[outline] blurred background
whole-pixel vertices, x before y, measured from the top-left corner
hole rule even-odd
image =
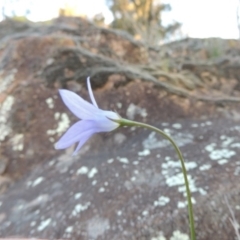
[[[121,29],[126,30],[132,34],[137,38],[141,38],[149,42],[150,40],[158,43],[162,41],[170,41],[180,39],[186,37],[203,38],[214,37],[239,39],[239,0],[203,0],[199,1],[185,0],[96,0],[54,0],[50,1],[44,0],[1,0],[0,5],[2,10],[1,19],[8,17],[12,17],[25,18],[33,22],[43,21],[47,21],[60,15],[71,16],[80,16],[85,17],[99,24],[102,24]]]

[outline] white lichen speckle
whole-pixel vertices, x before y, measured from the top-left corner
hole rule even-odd
[[[32,221],[30,224],[31,227],[34,227],[36,225],[36,221]]]
[[[136,177],[135,176],[131,177],[130,181],[131,180],[132,181],[136,181]]]
[[[122,103],[119,102],[117,103],[116,104],[119,109],[123,108],[122,107]]]
[[[236,152],[228,149],[217,149],[213,151],[212,151],[209,156],[211,160],[219,160],[223,158],[228,159],[226,158],[230,158],[236,154]]]
[[[57,129],[50,129],[46,131],[47,135],[53,135],[58,134],[58,136],[59,136],[69,128],[70,122],[70,121],[66,113],[62,113],[60,116],[60,119],[56,128]]]
[[[228,147],[234,140],[234,138],[223,135],[219,138],[222,140],[225,140],[223,141],[221,146],[224,148]]]
[[[118,210],[120,211],[117,211],[117,215],[120,216],[122,215],[122,211]]]
[[[93,186],[97,184],[97,180],[94,180],[92,183]]]
[[[176,123],[171,126],[176,129],[181,129],[182,127],[183,126],[179,123]]]
[[[206,192],[203,188],[199,188],[198,191],[201,195],[207,195],[207,190]]]
[[[89,178],[93,178],[94,176],[98,171],[96,168],[93,168],[89,171],[88,176]]]
[[[161,231],[156,237],[151,238],[151,240],[166,240],[166,239]]]
[[[54,118],[55,120],[59,120],[61,114],[59,112],[55,112],[54,114]]]
[[[118,161],[122,163],[127,164],[129,163],[128,159],[126,158],[117,157]]]
[[[240,148],[240,143],[235,143],[231,144],[231,147],[234,148]]]
[[[218,160],[218,164],[222,165],[227,163],[229,161],[226,159],[220,159],[222,160]]]
[[[41,222],[37,229],[39,231],[43,231],[51,222],[52,221],[51,218],[48,218],[48,219]]]
[[[143,151],[139,152],[138,151],[138,156],[147,156],[151,154],[149,153],[151,153],[149,149],[144,149]]]
[[[178,230],[176,230],[175,232],[174,230],[172,237],[171,236],[170,240],[189,240],[189,236],[186,234],[182,233]]]
[[[83,166],[77,170],[77,175],[83,174],[87,174],[88,172],[88,168],[85,166]]]
[[[47,98],[45,101],[50,109],[53,109],[54,107],[54,102],[52,98]]]
[[[22,134],[17,134],[10,140],[11,142],[13,151],[22,151],[24,147],[24,135]]]
[[[171,201],[170,200],[168,197],[162,196],[158,198],[160,199],[156,200],[158,201],[154,201],[154,206],[164,206]]]
[[[185,162],[185,166],[187,170],[188,172],[188,170],[196,168],[198,166],[196,162]]]
[[[142,212],[143,217],[144,216],[146,216],[150,213],[149,212],[145,210],[145,211]]]
[[[87,203],[83,205],[79,204],[77,204],[72,212],[72,215],[75,216],[76,216],[82,212],[88,209],[89,206],[91,205],[90,202],[87,202]]]
[[[112,158],[106,161],[110,164],[113,163],[114,159]]]
[[[209,152],[212,152],[216,146],[216,143],[212,143],[210,144],[206,146],[205,145],[205,150]]]
[[[200,172],[201,171],[209,170],[211,167],[211,165],[209,164],[205,164],[199,167]]]
[[[32,187],[34,187],[40,184],[40,183],[44,181],[44,178],[43,177],[39,177],[32,183]]]
[[[177,207],[180,208],[185,208],[187,206],[186,202],[180,202],[182,201],[178,202]]]
[[[210,121],[208,121],[204,123],[207,125],[210,126],[212,125],[212,122]]]
[[[7,97],[0,107],[0,133],[1,131],[0,137],[0,141],[4,141],[7,135],[8,136],[11,132],[12,130],[8,122],[9,114],[10,116],[10,111],[13,105],[15,100],[13,96],[7,96]]]
[[[66,233],[72,233],[73,231],[73,227],[72,226],[68,226],[65,230]]]
[[[179,161],[172,161],[170,157],[166,156],[165,160],[168,161],[163,163],[162,164],[162,175],[164,176],[166,185],[170,187],[178,186],[178,191],[183,193],[184,195],[185,193],[185,187],[183,175],[181,169],[181,165]],[[188,175],[189,185],[191,192],[196,192],[200,189],[196,187],[195,181],[189,173]],[[194,162],[186,162],[185,165],[187,170],[190,170],[197,167],[197,164]]]
[[[100,193],[105,192],[105,188],[103,187],[101,187],[98,192]]]
[[[80,198],[82,195],[82,193],[76,193],[74,196],[75,200],[81,199]]]

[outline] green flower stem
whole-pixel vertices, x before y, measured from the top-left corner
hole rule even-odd
[[[191,240],[196,240],[194,223],[193,210],[191,198],[191,194],[187,177],[187,173],[184,161],[184,159],[180,150],[172,138],[165,133],[159,129],[150,125],[138,122],[127,120],[129,119],[124,119],[122,118],[121,120],[117,121],[122,126],[136,126],[146,128],[156,132],[160,134],[165,138],[170,141],[176,151],[179,158],[181,162],[182,170],[184,178],[186,189],[188,205],[188,209],[189,219],[190,226]]]

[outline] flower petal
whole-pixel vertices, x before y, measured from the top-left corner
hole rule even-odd
[[[74,152],[73,151],[73,155],[76,155],[77,153],[80,149],[87,141],[87,140],[95,133],[90,131],[88,132],[84,132],[86,133],[82,135],[81,139],[76,148]]]
[[[59,92],[61,96],[63,101],[65,104],[74,115],[81,119],[90,119],[94,118],[96,110],[98,110],[97,108],[88,102],[83,99],[79,96],[73,92],[67,90],[61,89],[60,88]]]
[[[98,108],[98,106],[95,100],[92,90],[90,81],[90,77],[88,77],[87,80],[87,84],[89,95],[93,105],[97,108]]]
[[[55,145],[55,148],[58,149],[64,149],[72,145],[77,142],[84,140],[86,135],[87,135],[91,133],[91,136],[95,131],[95,125],[93,121],[81,120],[83,121],[79,121],[70,127],[67,131],[59,140]]]
[[[108,119],[107,117],[103,116],[102,117],[98,117],[98,118],[95,122],[95,128],[96,132],[109,132],[119,127],[119,124],[115,122]],[[103,110],[102,112],[104,112]]]

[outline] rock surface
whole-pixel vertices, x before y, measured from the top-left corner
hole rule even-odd
[[[203,240],[212,239],[235,239],[236,234],[229,220],[231,216],[228,204],[233,210],[236,218],[240,223],[240,189],[239,185],[240,161],[238,156],[240,152],[239,99],[237,71],[230,67],[234,60],[237,67],[238,63],[228,54],[229,63],[224,70],[211,72],[211,67],[201,68],[194,63],[195,68],[186,67],[187,54],[181,59],[178,50],[178,43],[171,47],[166,57],[160,63],[172,59],[168,71],[159,65],[159,71],[175,76],[187,70],[190,77],[185,82],[178,81],[166,86],[167,78],[158,77],[159,86],[154,79],[151,70],[136,70],[136,65],[151,66],[165,52],[149,49],[122,33],[101,29],[83,20],[75,18],[60,18],[47,25],[28,25],[3,36],[1,32],[10,23],[0,26],[1,62],[0,103],[0,230],[0,237],[32,237],[52,239],[142,239],[146,240],[187,239],[188,223],[183,181],[179,160],[168,142],[155,134],[143,129],[127,128],[118,129],[112,133],[96,135],[85,145],[77,156],[72,157],[73,148],[61,151],[54,150],[54,144],[70,125],[77,120],[62,103],[57,90],[64,87],[76,92],[84,98],[89,99],[85,84],[85,80],[88,73],[93,75],[94,94],[101,108],[114,110],[124,117],[153,124],[168,133],[176,140],[184,155],[193,197],[197,231],[197,239]],[[190,39],[184,46],[190,52],[195,50],[189,44]],[[223,55],[229,53],[228,48],[222,48]],[[193,53],[189,61],[197,60]],[[181,65],[173,56],[178,56],[181,61]],[[203,93],[204,101],[198,100]],[[199,80],[192,85],[194,77]],[[234,75],[226,71],[231,68]],[[208,57],[201,60],[210,61]],[[93,71],[101,66],[98,72]],[[114,73],[117,68],[122,70]],[[177,66],[181,66],[177,73]],[[143,74],[136,77],[139,72]]]

